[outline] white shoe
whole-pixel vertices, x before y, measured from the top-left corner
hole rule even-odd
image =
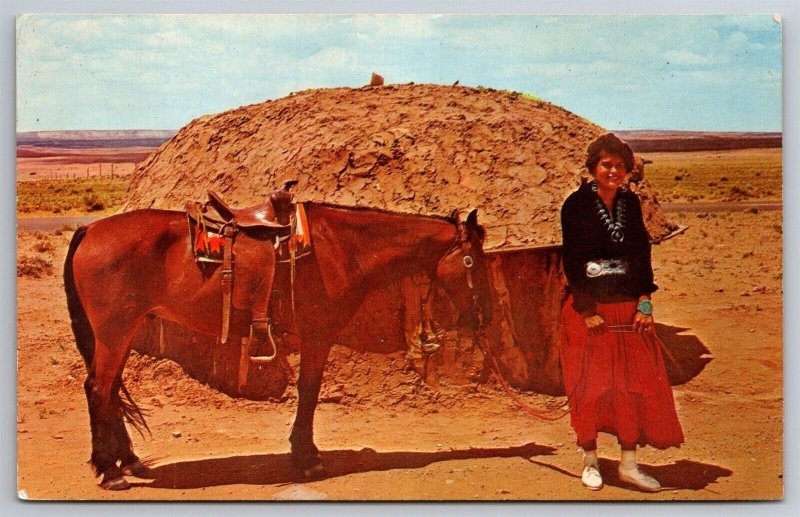
[[[590,490],[600,490],[603,486],[603,480],[597,465],[592,464],[584,467],[581,478],[583,484]]]
[[[661,485],[657,480],[641,471],[637,466],[632,469],[624,469],[620,466],[618,471],[620,480],[633,485],[643,491],[652,492],[660,491]]]

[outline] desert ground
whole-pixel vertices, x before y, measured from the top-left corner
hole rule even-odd
[[[288,436],[297,403],[292,386],[282,401],[253,401],[230,398],[188,377],[177,364],[132,353],[124,379],[134,399],[147,409],[151,435],[132,434],[136,451],[152,468],[151,479],[128,478],[134,487],[121,493],[101,490],[87,462],[90,452],[89,426],[83,387],[85,371],[71,332],[60,270],[73,226],[46,231],[18,231],[18,491],[21,498],[44,500],[727,500],[777,499],[783,496],[782,210],[725,210],[730,192],[711,189],[715,194],[692,199],[680,191],[668,194],[671,200],[718,203],[668,215],[675,222],[690,227],[685,233],[653,247],[653,263],[659,290],[653,297],[661,330],[696,336],[714,357],[699,375],[673,390],[687,441],[681,448],[662,451],[645,448],[639,453],[643,469],[658,478],[664,487],[658,494],[643,493],[621,483],[616,476],[618,449],[609,437],[601,437],[599,447],[606,487],[591,493],[580,484],[580,458],[567,417],[554,422],[538,421],[517,407],[495,383],[429,386],[404,367],[403,355],[378,356],[335,349],[340,364],[351,358],[375,366],[358,386],[339,383],[335,369],[326,374],[314,434],[329,473],[324,479],[304,483],[290,467]],[[763,176],[728,177],[756,199],[780,200],[780,170],[770,169],[771,183],[755,187],[746,182]],[[542,407],[557,407],[565,398],[523,392],[526,402]],[[674,181],[675,171],[668,169],[652,181]],[[720,181],[707,175],[698,185]]]

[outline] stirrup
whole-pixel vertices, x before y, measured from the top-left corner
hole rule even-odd
[[[261,320],[253,320],[250,329],[250,334],[248,342],[248,351],[255,349],[257,345],[266,342],[270,344],[272,348],[272,352],[266,356],[249,356],[249,362],[256,364],[264,364],[272,362],[278,355],[277,345],[272,334],[272,323],[268,318]]]
[[[238,388],[240,395],[246,388],[250,364],[265,364],[270,363],[278,356],[277,346],[272,335],[271,327],[271,323],[269,319],[255,319],[251,325],[249,338],[247,340],[243,339],[240,352],[238,376]],[[272,353],[267,356],[251,356],[250,351],[257,349],[257,345],[267,341],[272,345]]]

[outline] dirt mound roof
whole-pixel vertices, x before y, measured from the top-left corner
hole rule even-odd
[[[156,208],[182,209],[187,199],[205,199],[207,189],[218,190],[231,204],[243,206],[261,203],[270,191],[289,179],[299,179],[297,199],[379,207],[406,212],[447,215],[455,208],[480,208],[480,220],[488,229],[487,249],[560,243],[559,209],[566,196],[578,186],[588,144],[605,130],[558,106],[509,92],[470,87],[408,84],[373,87],[312,90],[194,120],[140,164],[134,174],[123,209]],[[670,232],[668,228],[650,227],[653,237]]]

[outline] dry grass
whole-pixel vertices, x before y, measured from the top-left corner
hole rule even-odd
[[[51,232],[37,231],[33,232],[17,231],[17,276],[21,277],[40,278],[56,274],[55,264],[61,262],[60,256],[66,248],[72,234],[63,228]]]
[[[54,272],[54,266],[51,260],[47,258],[38,256],[21,255],[17,257],[17,277],[23,277],[40,278],[44,276],[52,275]]]
[[[19,214],[40,215],[57,215],[95,213],[99,214],[112,212],[120,207],[130,181],[128,177],[122,178],[97,178],[26,181],[17,183],[17,210]]]
[[[668,152],[641,153],[654,162],[646,166],[646,178],[652,183],[661,201],[730,201],[753,200],[780,200],[782,196],[782,165],[780,148],[767,148],[724,151]]]

